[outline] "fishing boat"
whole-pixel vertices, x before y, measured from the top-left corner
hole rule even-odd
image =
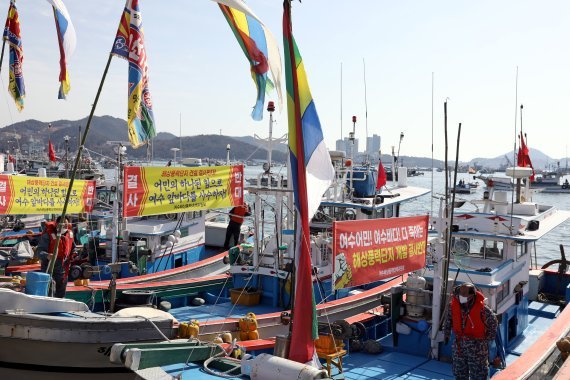
[[[344,378],[394,378],[451,379],[451,344],[444,341],[443,322],[447,317],[450,292],[455,286],[467,282],[473,283],[484,296],[487,304],[499,317],[496,341],[489,343],[490,376],[494,379],[528,379],[546,375],[550,378],[563,379],[568,370],[562,363],[568,354],[560,351],[565,338],[570,336],[570,311],[564,307],[569,300],[570,276],[566,271],[570,262],[563,256],[537,269],[537,241],[569,218],[570,212],[557,210],[554,206],[533,203],[529,191],[520,184],[532,174],[529,168],[515,167],[506,171],[517,183],[518,198],[511,204],[506,193],[492,189],[480,200],[471,202],[480,210],[451,212],[451,222],[444,217],[446,207],[444,198],[440,200],[440,217],[432,218],[431,223],[438,232],[430,242],[429,254],[426,267],[411,274],[406,281],[384,289],[381,293],[390,300],[372,312],[355,314],[347,320],[354,324],[352,336],[339,341],[330,355],[337,358],[345,356],[340,363]],[[152,367],[152,373],[143,371],[145,379],[156,379],[159,374],[190,378],[202,370],[202,362],[176,364],[166,361],[164,366]],[[282,347],[278,339],[273,341],[262,340],[247,342],[247,352],[254,357],[274,347],[276,355],[281,353]],[[375,356],[357,351],[364,339],[378,342],[382,348]],[[248,372],[248,361],[241,360],[242,375]],[[157,356],[146,351],[145,361]],[[444,260],[448,260],[449,265],[440,265]],[[329,375],[336,376],[334,368]],[[560,265],[557,271],[552,265]],[[556,373],[562,367],[558,378]]]
[[[184,158],[180,160],[180,163],[185,166],[190,167],[195,167],[202,166],[203,164],[202,159],[198,158],[197,158],[187,157],[189,158]]]
[[[460,183],[453,187],[450,187],[449,191],[452,193],[461,194],[471,194],[476,192],[477,187],[473,186],[469,183]]]

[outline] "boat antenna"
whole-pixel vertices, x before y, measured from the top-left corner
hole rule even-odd
[[[343,76],[342,61],[340,64],[340,134],[341,134],[340,138],[342,141],[344,137],[343,134]]]
[[[518,101],[518,79],[519,69],[517,65],[516,69],[515,86],[515,104],[514,127],[514,134],[513,157],[513,166],[516,167],[517,159],[517,151],[516,147],[517,143],[517,123]],[[514,198],[514,182],[512,183],[513,188],[511,192],[511,209],[510,226],[509,230],[512,231],[513,227]],[[521,113],[523,107],[521,104]],[[522,122],[522,117],[521,120]],[[521,131],[522,133],[522,128]]]
[[[445,172],[444,170],[445,176],[445,201],[446,205],[445,209],[447,210],[448,205],[449,193],[448,168],[448,145],[447,122],[447,98],[444,102],[444,145],[445,143],[444,150],[444,158]],[[446,211],[445,217],[447,217],[447,211]]]
[[[449,210],[449,217],[446,230],[445,257],[444,271],[443,280],[443,289],[441,307],[445,307],[447,305],[446,301],[445,303],[448,292],[448,284],[449,268],[451,252],[452,235],[455,199],[457,193],[453,190],[451,202],[451,207],[445,208]],[[454,170],[453,187],[455,188],[457,181],[458,165],[459,157],[460,139],[462,123],[459,123],[457,136],[457,140],[455,161]]]
[[[432,196],[430,198],[430,215],[434,216],[433,215],[433,205],[434,183],[434,126],[434,72],[432,72],[431,101],[431,192]]]
[[[368,163],[369,159],[369,154],[370,150],[368,146],[368,118],[367,97],[367,92],[366,71],[366,67],[364,57],[363,59],[363,71],[364,91],[365,113],[365,122],[366,144],[366,160]]]
[[[181,160],[182,158],[182,115],[180,111],[179,120],[179,156]]]

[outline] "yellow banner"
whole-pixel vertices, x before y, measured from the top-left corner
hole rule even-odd
[[[49,178],[9,175],[0,175],[0,214],[10,215],[17,214],[48,214],[53,213],[57,214],[62,212],[70,180],[69,179]],[[75,180],[72,190],[67,210],[68,213],[76,213],[91,212],[94,206],[95,188],[95,181]]]
[[[243,205],[243,165],[235,165],[233,166],[192,167],[144,167],[126,166],[124,170],[123,217],[165,214],[196,210],[202,210]]]

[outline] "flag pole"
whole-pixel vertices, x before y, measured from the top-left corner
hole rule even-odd
[[[53,254],[51,258],[46,272],[51,276],[54,268],[61,237],[63,222],[65,219],[72,189],[83,151],[87,136],[89,132],[91,123],[108,71],[113,56],[110,52],[98,89],[97,93],[88,118],[85,129],[81,138],[81,140],[75,160],[66,195],[65,201],[59,222],[57,226],[57,238]]]
[[[4,52],[6,43],[6,41],[7,40],[3,39],[1,52],[0,55],[0,74],[2,70],[2,65],[4,56]]]

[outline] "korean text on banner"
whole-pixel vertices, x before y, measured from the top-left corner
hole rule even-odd
[[[24,176],[0,175],[0,214],[47,214],[52,213],[56,214],[62,212],[69,184],[69,179],[29,177]],[[67,213],[76,213],[91,212],[93,209],[96,190],[95,181],[75,180],[68,206]]]
[[[333,222],[334,244],[334,289],[356,286],[404,274],[424,267],[428,227],[428,216],[409,217]]]
[[[243,165],[229,166],[201,167],[194,168],[178,167],[146,167],[126,166],[124,172],[125,182],[123,196],[123,216],[127,217],[152,215],[230,207],[243,204]]]

